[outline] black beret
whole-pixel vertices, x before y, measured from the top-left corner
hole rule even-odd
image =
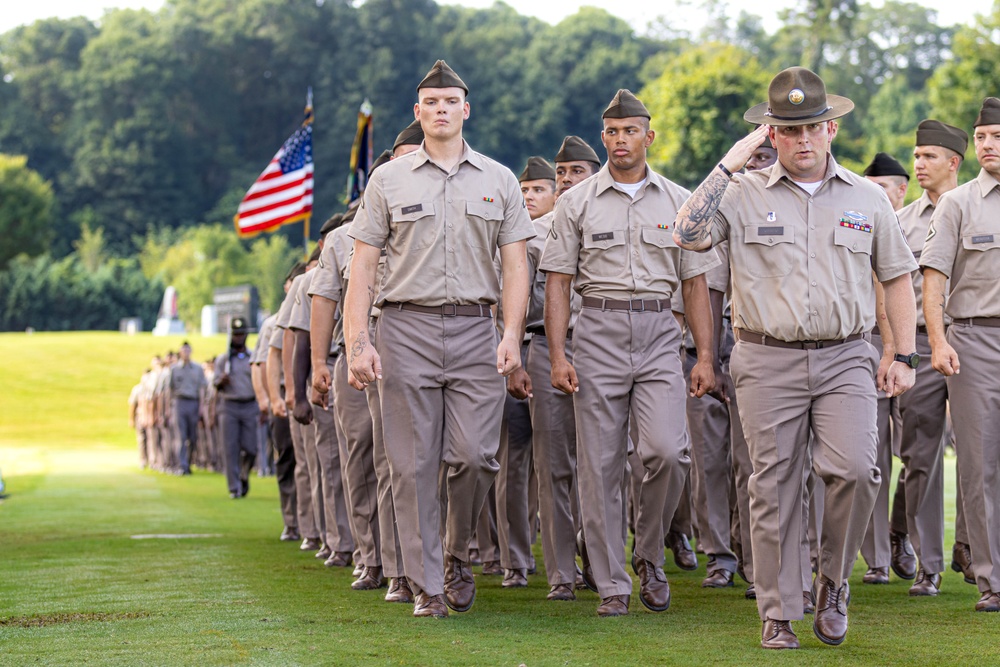
[[[875,155],[872,161],[865,169],[863,173],[864,176],[901,176],[909,180],[909,175],[900,163],[896,159],[884,152],[880,152]]]
[[[602,115],[602,118],[615,118],[644,117],[651,120],[650,113],[639,99],[630,91],[626,89],[620,89],[616,94]]]

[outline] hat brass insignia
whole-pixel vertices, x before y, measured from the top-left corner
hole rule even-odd
[[[795,88],[790,91],[788,95],[788,99],[791,104],[796,105],[800,105],[804,102],[805,98],[805,94],[801,89]]]

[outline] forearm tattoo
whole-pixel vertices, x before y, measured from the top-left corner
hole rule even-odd
[[[687,205],[688,212],[686,219],[681,220],[677,226],[678,233],[685,243],[696,244],[707,238],[711,232],[711,222],[720,205],[729,180],[721,171],[716,169],[705,179],[688,200]]]
[[[350,354],[350,361],[353,362],[365,349],[367,345],[367,336],[364,332],[360,332],[357,336],[351,347]]]
[[[372,285],[368,285],[367,289],[369,297],[369,310],[373,306],[376,298],[376,293],[375,289]]]

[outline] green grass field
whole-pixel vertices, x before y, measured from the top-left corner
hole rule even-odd
[[[939,598],[909,599],[907,583],[894,578],[888,586],[862,586],[860,564],[852,581],[851,629],[845,645],[828,648],[813,636],[808,620],[794,624],[804,648],[782,653],[761,651],[756,606],[743,599],[743,586],[711,591],[699,588],[705,570],[681,572],[667,559],[674,604],[666,614],[649,614],[633,595],[633,614],[620,619],[598,619],[596,594],[583,591],[573,603],[548,603],[544,575],[533,576],[527,589],[501,590],[499,577],[477,577],[478,598],[472,611],[441,621],[411,618],[412,607],[382,602],[383,592],[351,592],[349,571],[326,569],[320,561],[277,539],[282,527],[274,479],[252,478],[249,497],[230,501],[221,475],[197,472],[185,479],[137,470],[135,439],[125,420],[127,395],[152,354],[178,345],[181,338],[88,334],[0,334],[0,463],[9,496],[0,502],[0,665],[71,664],[126,665],[535,665],[786,664],[948,665],[994,664],[1000,656],[1000,615],[974,614],[977,591],[949,569]],[[198,360],[224,348],[221,338],[189,337]],[[193,539],[131,539],[139,534],[201,534]],[[953,508],[954,461],[948,461],[949,508]]]

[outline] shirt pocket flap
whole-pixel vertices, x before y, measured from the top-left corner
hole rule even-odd
[[[623,231],[617,230],[618,231],[595,232],[587,232],[583,234],[584,247],[590,249],[605,249],[626,244],[625,237]]]
[[[1000,247],[1000,234],[985,233],[979,234],[971,234],[962,236],[963,246],[964,250],[983,251]]]
[[[392,209],[392,218],[393,222],[412,222],[428,216],[433,216],[435,212],[434,202],[423,202]]]
[[[872,233],[839,226],[835,229],[834,238],[834,243],[855,253],[871,254],[872,248]]]
[[[474,216],[490,221],[498,221],[503,219],[502,209],[498,204],[484,201],[468,201],[466,205],[467,215]]]
[[[745,243],[752,243],[771,246],[783,243],[794,243],[794,228],[786,225],[757,225],[747,227],[745,233]]]
[[[671,230],[665,229],[642,228],[642,240],[646,243],[661,248],[670,248],[675,247]]]

